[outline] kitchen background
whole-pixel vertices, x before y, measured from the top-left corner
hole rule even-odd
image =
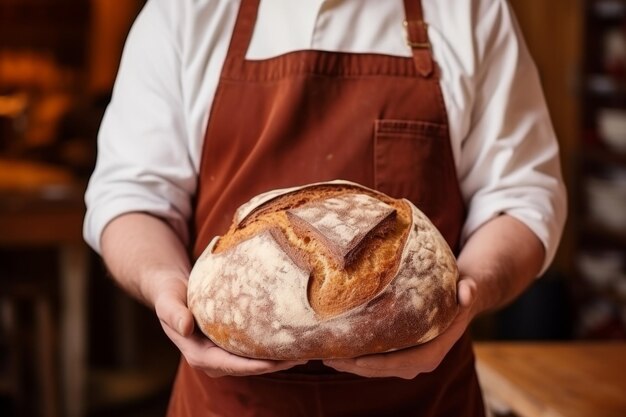
[[[95,161],[97,127],[110,96],[125,36],[145,0],[0,0],[0,416],[162,416],[178,357],[152,313],[125,296],[108,278],[99,258],[82,243],[80,233],[83,209],[81,193]],[[502,312],[479,319],[472,330],[478,339],[551,340],[626,339],[626,0],[510,0],[541,74],[544,89],[561,146],[563,168],[570,195],[570,214],[563,242],[553,267],[519,300]]]

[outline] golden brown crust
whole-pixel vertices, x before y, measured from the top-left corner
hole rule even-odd
[[[293,190],[273,192],[255,199],[240,210],[229,231],[222,237],[214,240],[196,263],[189,282],[188,302],[201,330],[221,347],[243,356],[274,359],[300,359],[348,357],[403,348],[429,340],[447,327],[456,313],[456,282],[458,274],[453,255],[442,237],[419,210],[405,200],[397,200],[355,184],[341,182],[319,184]]]

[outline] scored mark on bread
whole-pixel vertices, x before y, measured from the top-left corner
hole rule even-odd
[[[396,210],[384,202],[364,194],[349,193],[326,199],[314,201],[294,209],[287,210],[287,215],[295,228],[297,233],[304,236],[304,240],[310,239],[309,235],[312,234],[323,241],[328,248],[342,270],[353,261],[364,247],[363,242],[375,235],[383,235],[393,226],[396,215]]]

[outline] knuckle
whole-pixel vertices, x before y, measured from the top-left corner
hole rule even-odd
[[[186,356],[185,359],[188,365],[193,368],[196,369],[200,366],[199,365],[195,359],[195,358],[188,356]]]
[[[154,308],[156,313],[159,318],[163,318],[163,314],[165,309],[165,300],[161,297],[157,297],[154,303]]]
[[[205,365],[196,354],[192,353],[186,353],[188,354],[184,354],[185,359],[190,366],[195,369],[203,368],[206,366]]]
[[[196,370],[202,371],[211,378],[215,378],[220,377],[226,375],[232,375],[228,371],[220,368],[216,368],[211,366],[201,359],[194,355],[189,355],[185,357],[185,358],[190,367]]]
[[[222,374],[214,370],[210,369],[202,369],[202,370],[205,374],[211,378],[216,378],[221,377],[226,375],[224,374]]]
[[[228,364],[226,360],[222,360],[216,368],[215,371],[222,374],[223,375],[230,375],[234,376],[238,374],[237,370],[232,367],[232,366]]]

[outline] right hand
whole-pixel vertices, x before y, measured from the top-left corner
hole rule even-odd
[[[211,377],[256,375],[274,372],[287,369],[306,362],[300,361],[284,361],[262,360],[246,358],[229,353],[216,345],[199,331],[194,329],[194,318],[186,305],[187,283],[186,277],[174,277],[168,273],[167,277],[154,279],[152,291],[155,310],[165,333],[179,349],[190,366],[204,372]]]

